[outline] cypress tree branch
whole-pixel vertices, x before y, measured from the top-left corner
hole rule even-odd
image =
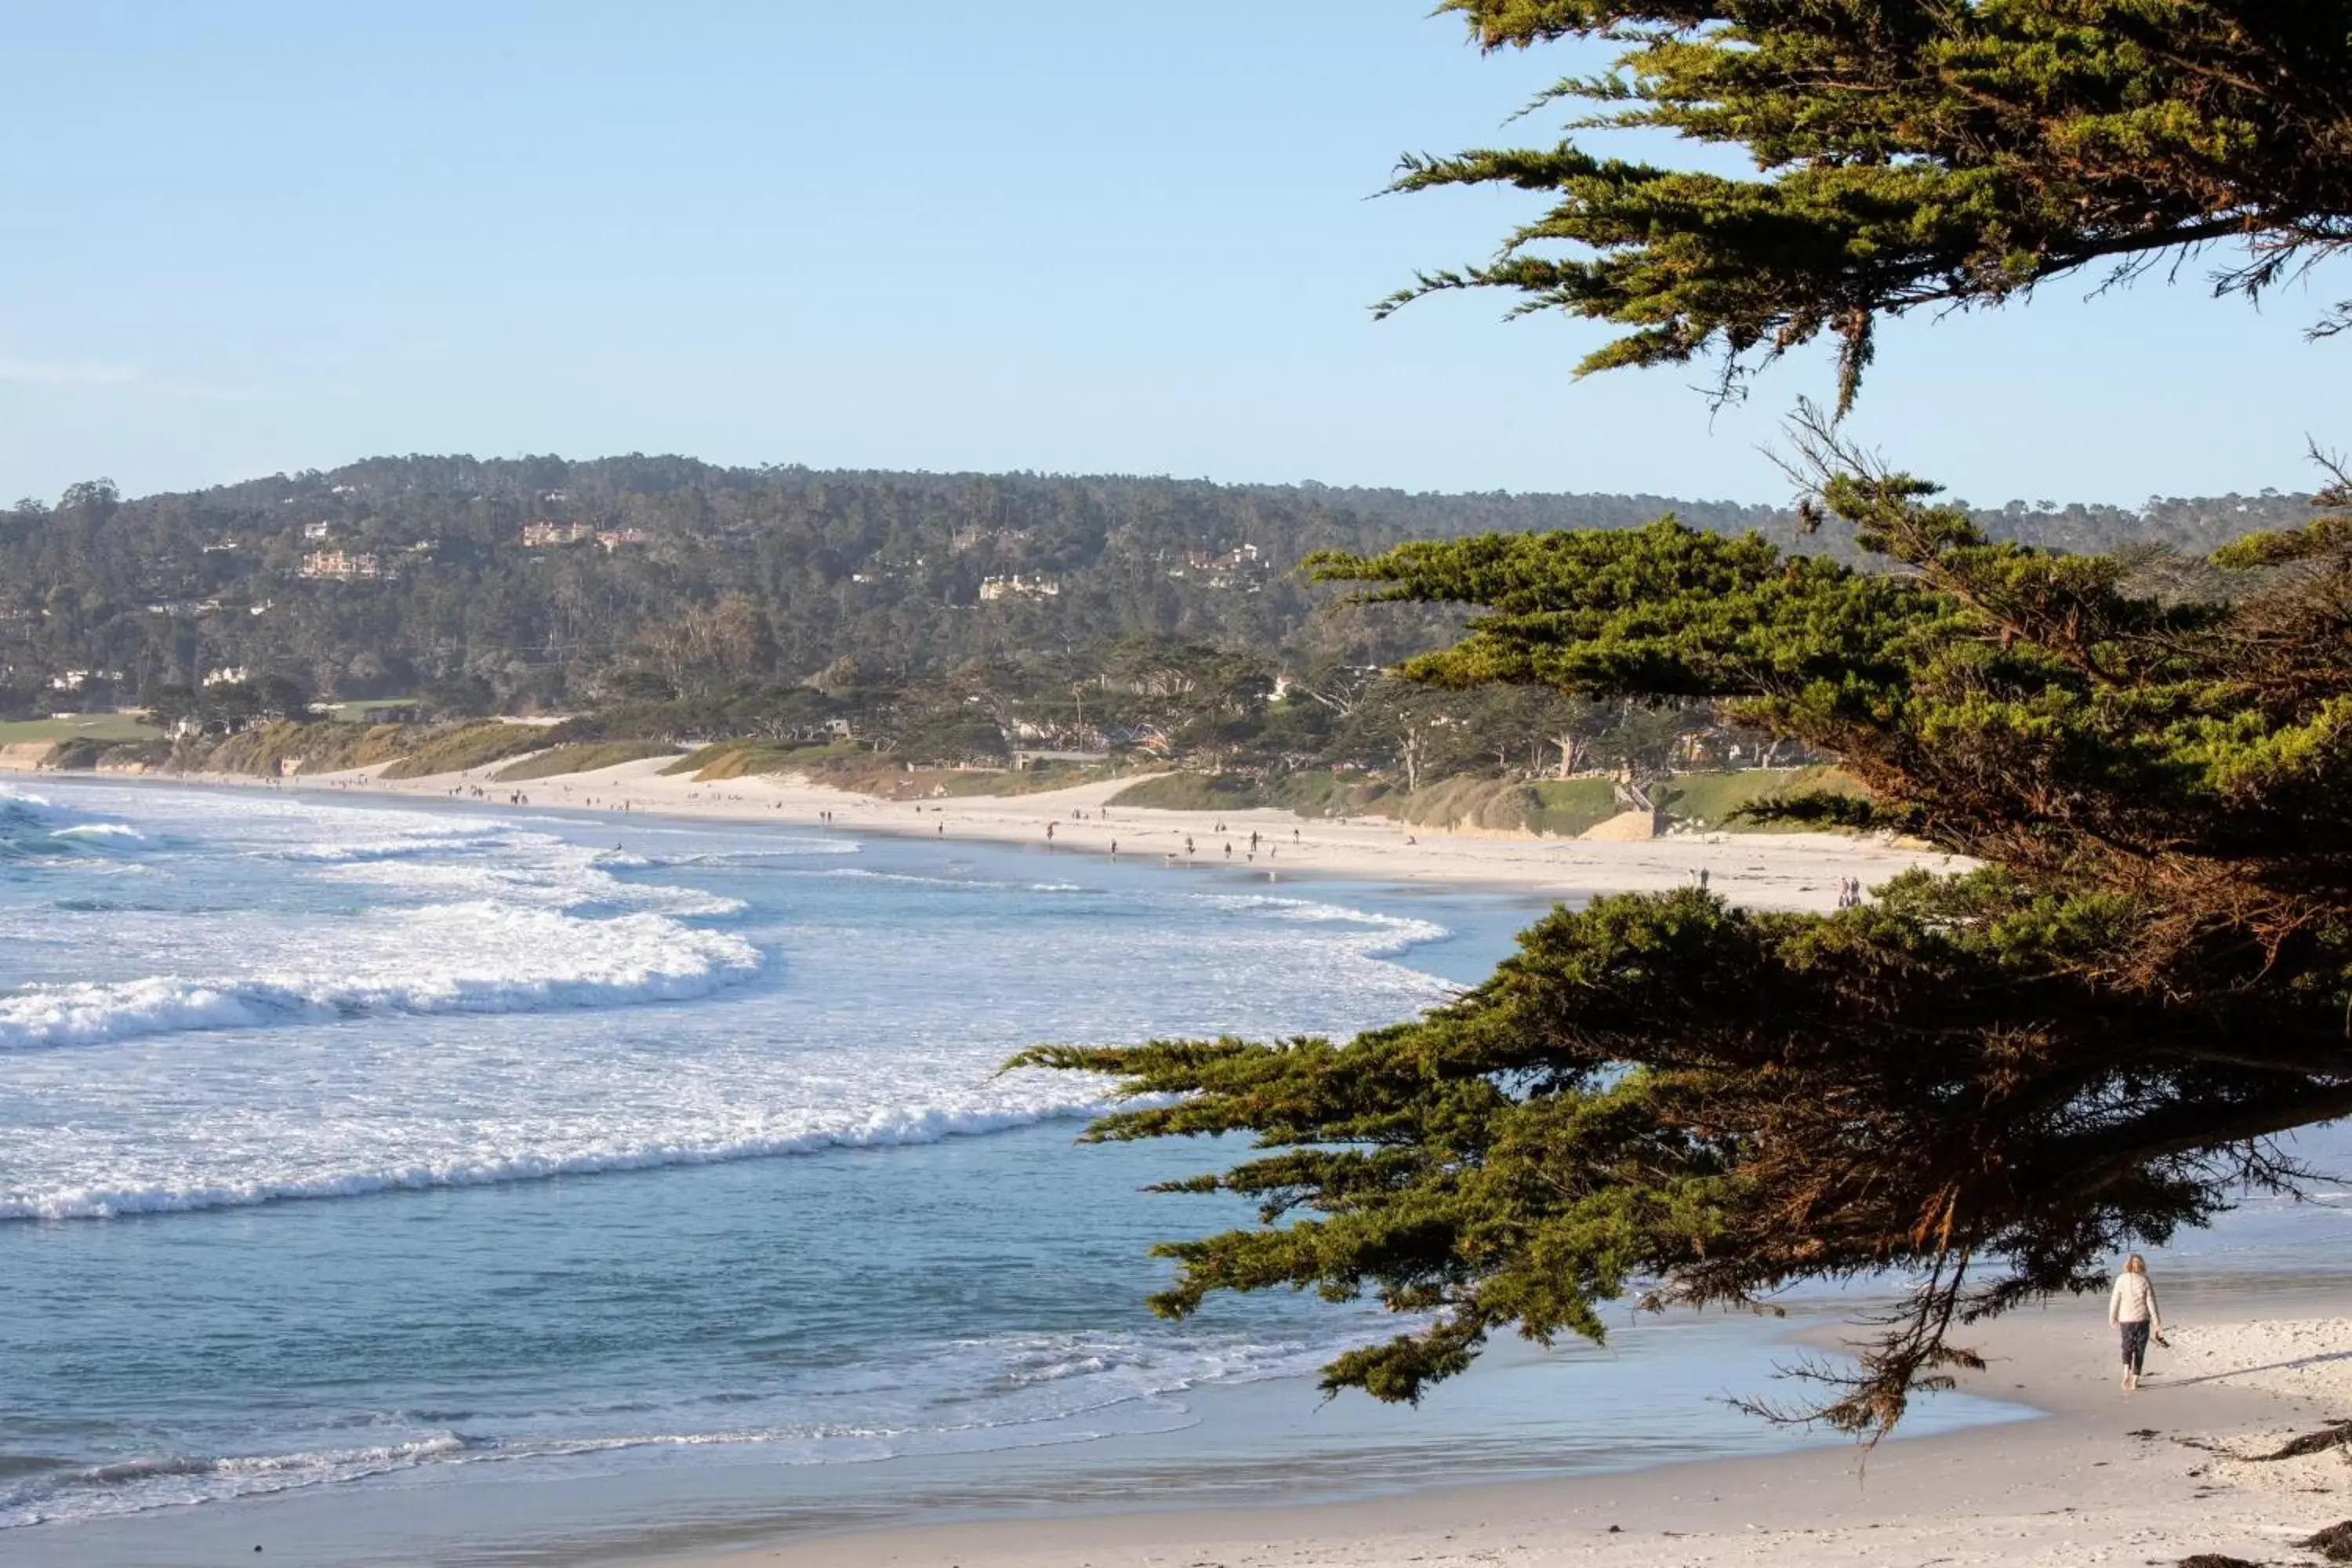
[[[1493,262],[1426,273],[1375,307],[1381,316],[1429,293],[1493,288],[1518,297],[1514,313],[1558,309],[1627,330],[1580,361],[1578,374],[1722,354],[1725,384],[1826,332],[1838,341],[1837,413],[1850,408],[1874,349],[1877,320],[1928,306],[1996,306],[2083,268],[2115,262],[2110,285],[2230,243],[2243,258],[2211,275],[2212,289],[2253,297],[2352,244],[2352,2],[2308,0],[2291,5],[2178,0],[2155,7],[2116,0],[1956,5],[1864,0],[1807,6],[1447,0],[1486,50],[1585,38],[1620,46],[1612,71],[1561,82],[1538,102],[1586,104],[1558,145],[1402,158],[1391,192],[1496,184],[1549,198],[1551,205],[1511,232]],[[1744,151],[1756,173],[1739,179],[1592,155],[1573,136],[1621,129],[1664,131],[1691,143]]]

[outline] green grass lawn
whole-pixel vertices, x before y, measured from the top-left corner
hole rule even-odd
[[[1545,835],[1572,837],[1619,814],[1612,784],[1606,778],[1582,777],[1565,780],[1537,781],[1529,785],[1540,805],[1528,826]]]
[[[1173,772],[1150,774],[1113,795],[1108,804],[1123,807],[1186,810],[1243,810],[1272,804],[1265,789],[1255,780],[1244,775]]]
[[[1829,765],[1796,769],[1755,769],[1727,773],[1681,775],[1661,782],[1656,798],[1670,815],[1702,827],[1729,827],[1749,831],[1788,831],[1772,826],[1746,824],[1734,819],[1740,806],[1781,795],[1814,792],[1859,796],[1864,793],[1857,782]]]
[[[0,745],[80,739],[110,742],[161,739],[164,731],[125,713],[99,713],[13,721],[0,721]]]
[[[387,699],[353,700],[327,705],[318,710],[333,721],[352,723],[373,722],[375,715],[389,710],[417,709],[420,703],[415,699]]]

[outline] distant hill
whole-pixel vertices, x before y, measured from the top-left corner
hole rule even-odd
[[[589,460],[394,457],[197,491],[123,500],[103,482],[76,486],[54,507],[25,502],[0,513],[0,683],[17,710],[88,705],[236,670],[289,676],[320,695],[367,700],[462,683],[499,704],[579,705],[629,681],[674,684],[689,666],[748,680],[793,681],[843,661],[892,679],[987,658],[1141,639],[1200,643],[1282,658],[1392,659],[1444,636],[1449,623],[1423,611],[1318,613],[1334,595],[1301,581],[1296,563],[1316,549],[1379,550],[1407,539],[1511,531],[1629,527],[1671,510],[1696,527],[1793,540],[1791,513],[1769,507],[1637,495],[1428,494],[1319,486],[1222,485],[1162,478],[727,468],[683,458],[632,456]],[[1997,534],[2082,550],[2154,541],[2199,552],[2243,531],[2305,521],[2305,498],[2265,491],[2261,496],[2153,500],[2143,508],[2011,506],[1981,513]]]

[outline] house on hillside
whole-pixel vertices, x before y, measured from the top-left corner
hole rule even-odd
[[[625,546],[641,546],[650,543],[651,536],[645,531],[635,528],[603,530],[595,533],[594,541],[608,555]]]
[[[521,531],[520,542],[525,548],[542,548],[566,546],[584,542],[595,537],[595,530],[586,522],[563,522],[539,521],[525,524]]]
[[[351,581],[384,579],[393,575],[374,552],[333,550],[307,552],[301,560],[298,574],[304,578]]]
[[[1256,544],[1244,542],[1226,552],[1194,551],[1185,556],[1185,567],[1190,574],[1213,587],[1228,588],[1245,579],[1259,578],[1271,572],[1271,562]],[[1168,575],[1177,578],[1187,576],[1187,570],[1171,570]]]
[[[1061,592],[1058,580],[1041,576],[1024,577],[1016,574],[1008,576],[1001,575],[984,578],[980,585],[979,595],[982,602],[999,601],[1009,597],[1055,597]]]

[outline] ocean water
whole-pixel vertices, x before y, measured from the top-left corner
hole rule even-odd
[[[1701,1458],[1789,1444],[1720,1403],[1769,1382],[1780,1323],[1631,1323],[1608,1350],[1510,1351],[1412,1413],[1314,1396],[1309,1373],[1338,1349],[1393,1330],[1374,1312],[1283,1296],[1225,1302],[1182,1326],[1150,1316],[1150,1243],[1238,1221],[1234,1206],[1140,1189],[1231,1159],[1233,1146],[1074,1147],[1100,1083],[999,1068],[1027,1043],[1347,1031],[1406,1016],[1486,973],[1535,903],[814,831],[47,779],[0,790],[0,1561],[213,1562],[227,1542],[297,1541],[303,1563],[521,1561],[639,1544],[675,1529],[761,1531],[934,1510],[1192,1495],[1229,1500]],[[2342,1214],[2325,1205],[2266,1208],[2214,1237],[2210,1268],[2293,1272],[2333,1243]],[[1916,1428],[2018,1414],[1949,1399]]]

